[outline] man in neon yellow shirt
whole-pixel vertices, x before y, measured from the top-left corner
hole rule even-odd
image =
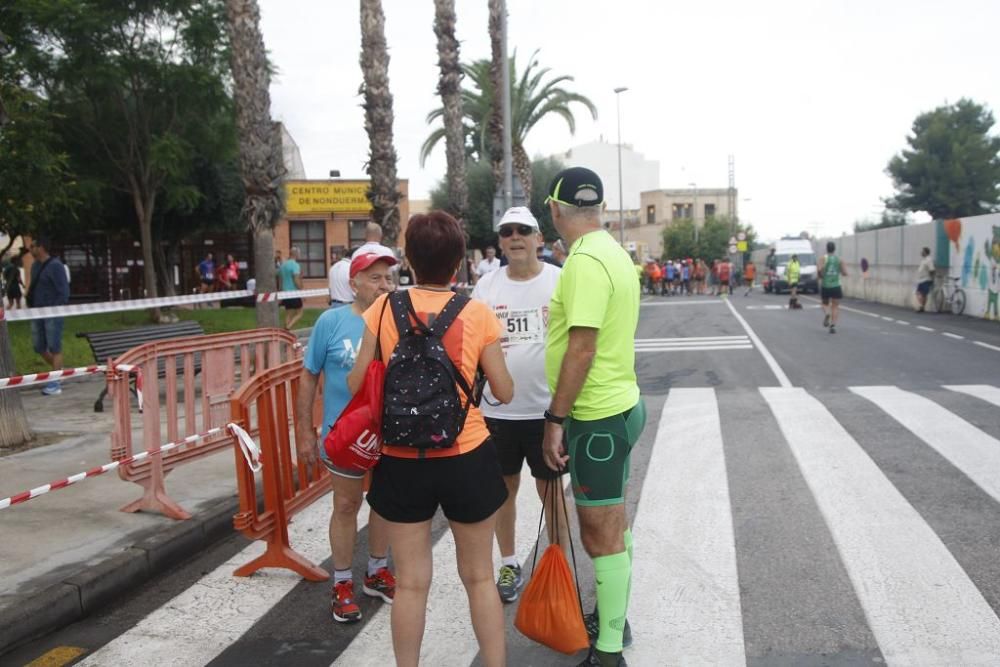
[[[548,200],[554,225],[571,249],[550,302],[546,356],[546,374],[552,397],[546,418],[543,452],[548,466],[556,471],[568,466],[576,502],[582,544],[593,560],[597,586],[597,609],[587,617],[588,633],[597,641],[581,666],[625,667],[622,649],[631,639],[626,617],[629,595],[633,545],[624,507],[625,486],[628,480],[630,453],[645,424],[646,413],[634,372],[634,338],[639,316],[640,287],[630,255],[602,228],[603,186],[599,177],[589,169],[577,167],[560,171],[550,186]]]

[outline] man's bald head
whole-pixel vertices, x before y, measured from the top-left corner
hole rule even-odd
[[[365,238],[366,242],[381,242],[383,235],[382,227],[378,223],[370,222],[366,225]]]

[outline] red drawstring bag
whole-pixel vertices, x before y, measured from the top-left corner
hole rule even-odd
[[[381,323],[384,313],[386,300],[380,315],[375,347],[375,356],[368,366],[361,386],[331,427],[324,441],[324,447],[328,458],[335,467],[351,471],[365,472],[374,467],[380,458],[382,446],[381,431],[385,368],[382,358],[380,340]]]
[[[585,626],[576,570],[575,553],[571,539],[570,546],[574,565],[572,575],[564,554],[559,545],[558,514],[555,495],[560,495],[564,510],[566,506],[560,478],[558,485],[554,480],[547,480],[543,498],[543,508],[552,491],[552,515],[555,526],[556,543],[547,547],[536,567],[534,562],[537,557],[538,545],[537,540],[533,559],[533,569],[531,579],[522,594],[515,620],[515,627],[527,637],[550,648],[568,655],[589,647],[589,640]],[[540,542],[542,521],[540,517],[538,534]]]

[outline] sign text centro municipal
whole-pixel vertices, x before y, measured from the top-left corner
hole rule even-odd
[[[287,198],[286,203],[286,210],[288,214],[305,213],[351,212],[368,212],[372,207],[366,196],[369,181],[342,181],[332,182],[310,181],[290,181],[285,184]]]

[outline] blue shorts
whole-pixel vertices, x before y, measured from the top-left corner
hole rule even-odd
[[[924,296],[928,295],[930,291],[934,281],[923,281],[917,284],[917,292]]]
[[[47,319],[32,320],[31,324],[32,342],[34,351],[39,354],[47,353],[56,354],[61,353],[62,349],[63,318],[45,318]]]

